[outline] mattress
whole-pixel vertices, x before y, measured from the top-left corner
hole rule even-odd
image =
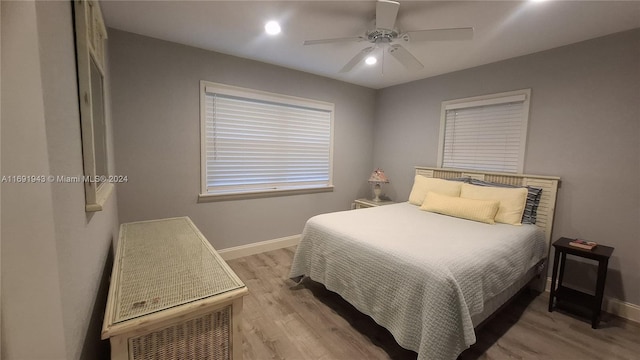
[[[401,346],[418,352],[418,359],[453,359],[475,342],[474,321],[486,317],[484,306],[525,278],[546,253],[546,244],[543,232],[534,225],[517,226],[502,224],[491,225],[423,211],[408,203],[319,215],[308,220],[293,260],[290,278],[306,276],[325,285],[328,290],[336,292],[362,312],[390,331]]]

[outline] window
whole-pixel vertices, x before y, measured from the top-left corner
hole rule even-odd
[[[448,101],[442,103],[438,165],[445,168],[469,169],[517,173],[523,173],[529,108],[530,89]]]
[[[201,152],[202,172],[200,201],[209,201],[328,191],[332,191],[332,136],[334,104],[201,81]]]

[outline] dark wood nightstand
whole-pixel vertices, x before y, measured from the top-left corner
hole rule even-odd
[[[555,250],[552,279],[549,301],[549,312],[552,312],[554,307],[554,301],[571,303],[578,306],[591,309],[591,320],[592,328],[596,329],[598,325],[600,317],[608,264],[609,259],[614,251],[613,247],[605,246],[599,244],[591,250],[585,250],[571,246],[569,242],[575,240],[562,237],[553,243]],[[568,254],[598,261],[598,274],[595,295],[592,295],[566,287],[562,285],[567,253]],[[556,289],[556,279],[558,279],[558,284]],[[558,273],[558,265],[560,265],[559,275]]]

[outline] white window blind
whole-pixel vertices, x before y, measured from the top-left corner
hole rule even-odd
[[[447,168],[470,169],[516,173],[522,172],[526,139],[528,108],[528,89],[526,93],[518,94],[497,94],[489,97],[464,99],[443,104],[444,116],[441,133],[440,166]]]
[[[333,106],[313,101],[247,90],[226,91],[212,87],[205,87],[204,152],[205,191],[209,194],[227,194],[326,187],[331,185],[332,164],[331,163]]]

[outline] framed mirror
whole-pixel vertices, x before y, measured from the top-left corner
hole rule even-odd
[[[109,175],[106,120],[105,115],[104,72],[105,60],[104,48],[107,34],[98,2],[91,0],[75,0],[74,5],[75,29],[78,81],[82,138],[82,142],[85,194],[85,210],[89,212],[101,211],[113,189],[113,184],[108,181]]]

